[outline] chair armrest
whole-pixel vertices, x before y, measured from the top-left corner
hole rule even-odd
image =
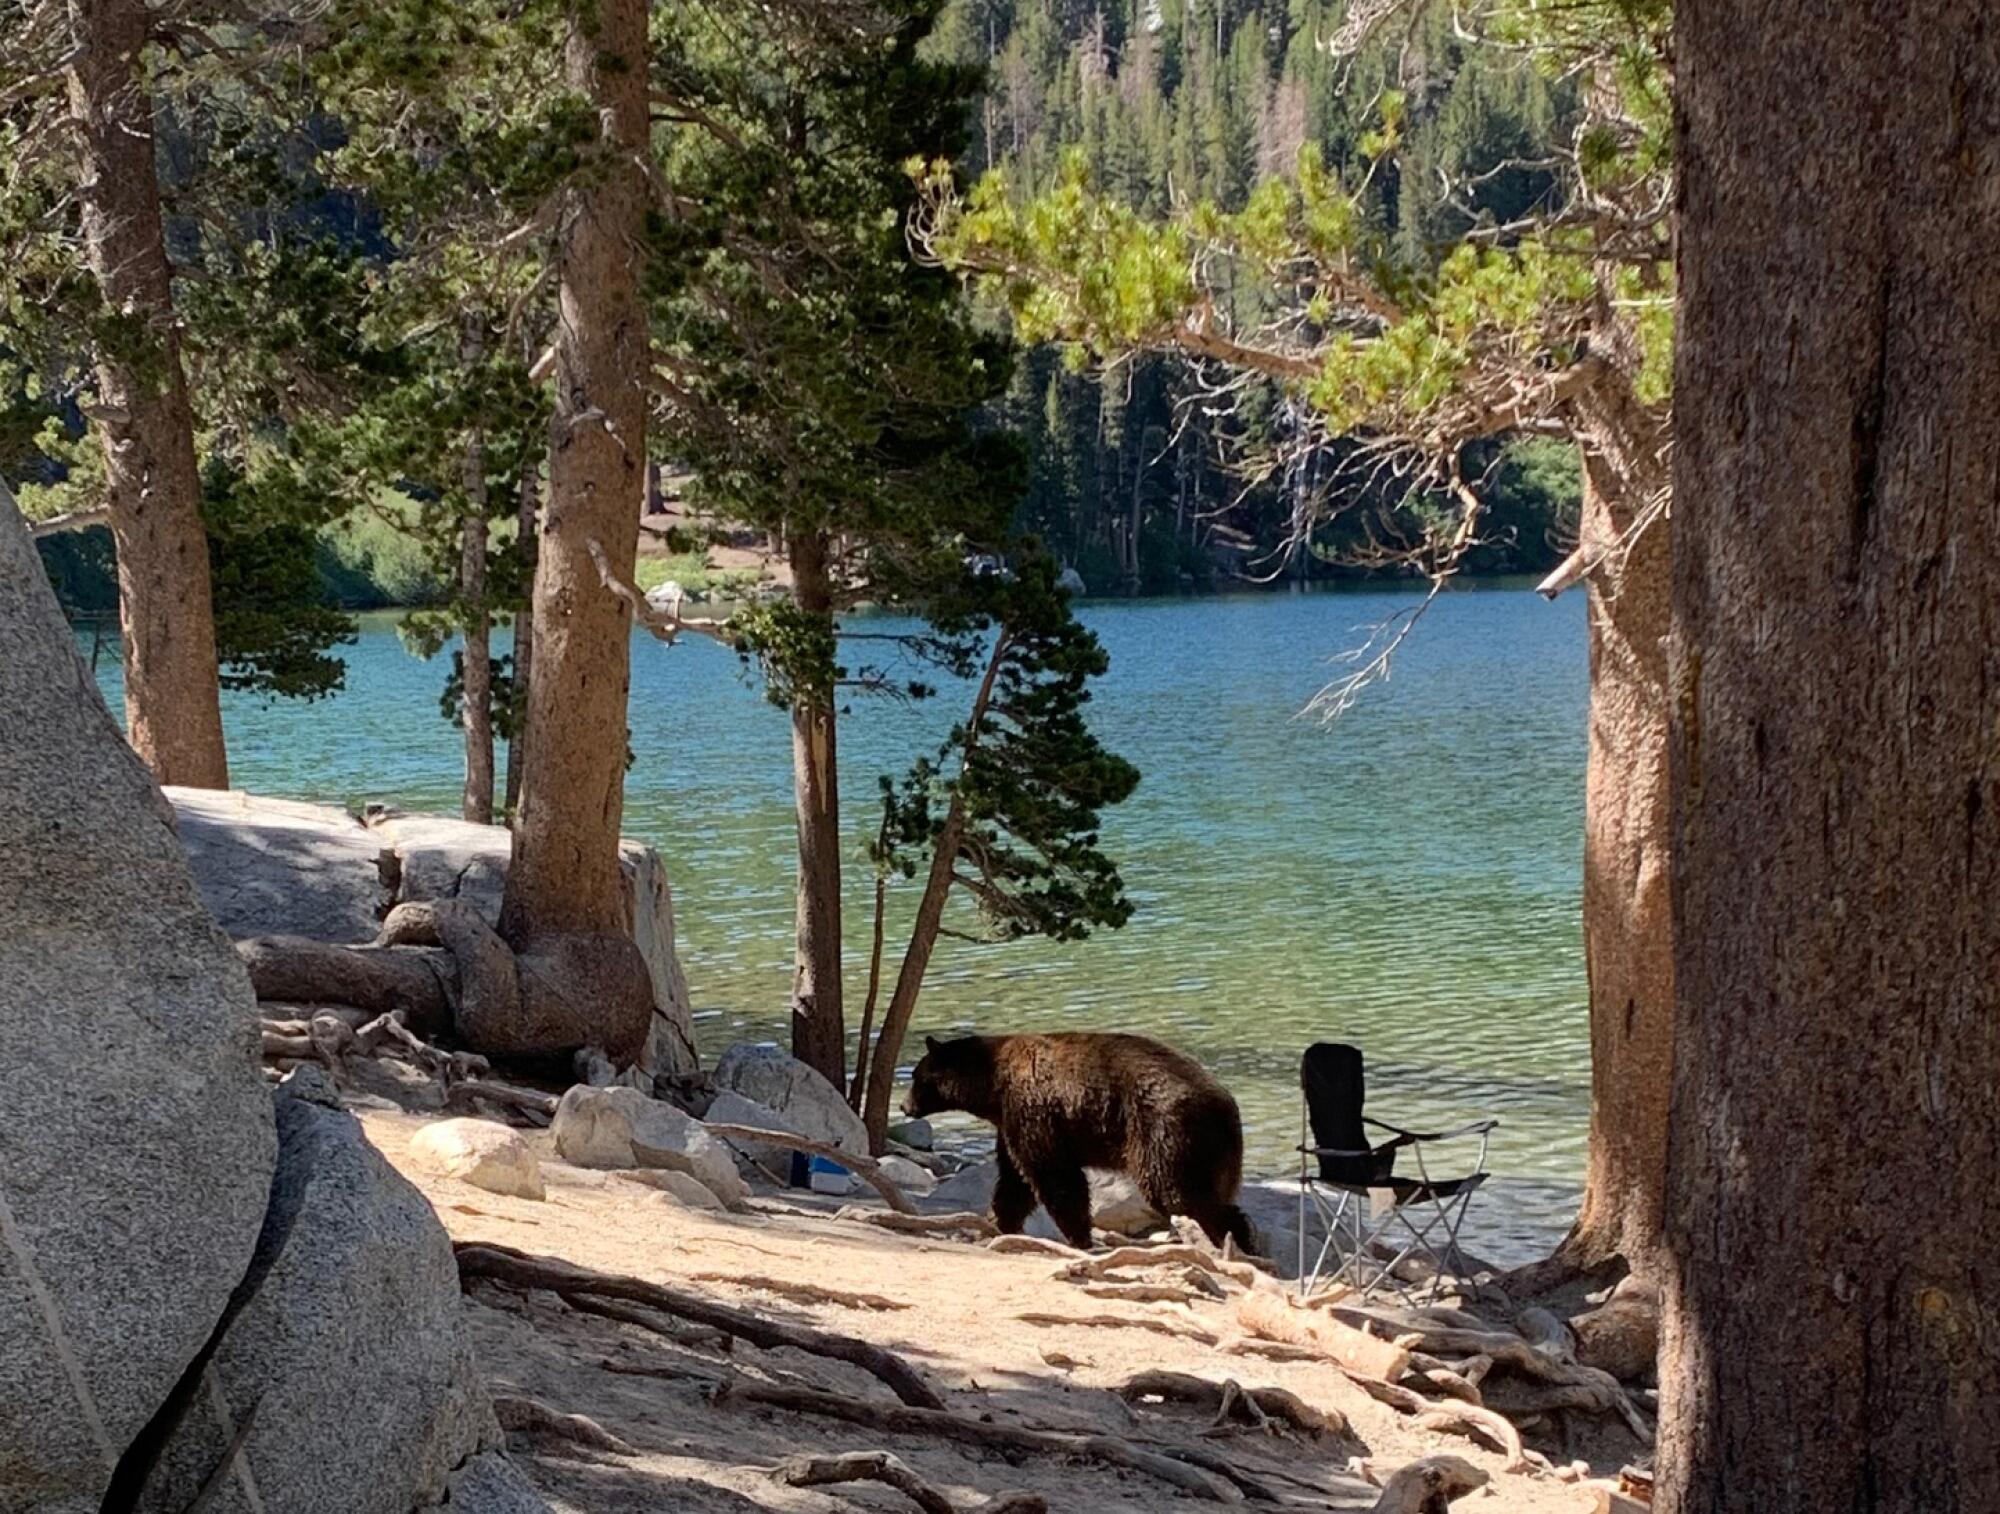
[[[1382,1148],[1352,1150],[1302,1145],[1295,1148],[1299,1153],[1305,1156],[1347,1158],[1359,1159],[1375,1156]]]
[[[1365,1123],[1393,1133],[1405,1143],[1440,1141],[1453,1139],[1473,1134],[1484,1134],[1497,1127],[1500,1122],[1498,1118],[1487,1118],[1442,1132],[1412,1132],[1373,1117],[1364,1117]]]

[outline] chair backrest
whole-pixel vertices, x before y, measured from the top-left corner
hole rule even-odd
[[[1340,1043],[1317,1043],[1306,1049],[1301,1064],[1301,1082],[1314,1146],[1349,1152],[1370,1152],[1372,1148],[1363,1121],[1365,1086],[1363,1055],[1357,1047]],[[1371,1185],[1389,1178],[1395,1157],[1392,1151],[1371,1156],[1351,1157],[1319,1156],[1321,1179],[1330,1182]]]

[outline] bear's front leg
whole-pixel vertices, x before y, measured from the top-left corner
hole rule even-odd
[[[998,1171],[992,1198],[992,1212],[996,1227],[1003,1234],[1018,1234],[1037,1205],[1035,1195],[1014,1159],[1004,1138],[998,1143],[997,1154]]]

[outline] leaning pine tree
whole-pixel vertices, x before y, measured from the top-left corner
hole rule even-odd
[[[1009,304],[1023,336],[1066,338],[1104,355],[1157,350],[1195,358],[1222,375],[1251,373],[1280,383],[1311,419],[1304,440],[1346,459],[1347,480],[1401,479],[1411,495],[1441,503],[1443,520],[1414,556],[1437,590],[1479,540],[1482,508],[1472,449],[1497,437],[1540,432],[1574,440],[1584,467],[1582,542],[1546,591],[1585,581],[1590,600],[1591,705],[1584,847],[1584,922],[1589,980],[1593,1105],[1586,1192],[1575,1231],[1526,1290],[1608,1263],[1656,1278],[1664,1263],[1664,1201],[1673,1004],[1666,828],[1666,570],[1673,296],[1666,0],[1587,0],[1565,8],[1502,4],[1489,19],[1506,40],[1589,82],[1553,206],[1501,221],[1484,209],[1440,256],[1412,263],[1377,228],[1369,197],[1376,166],[1394,157],[1405,102],[1388,94],[1363,180],[1344,183],[1309,143],[1290,176],[1259,182],[1239,213],[1200,203],[1152,220],[1099,191],[1076,162],[1053,189],[1024,203],[998,174],[961,198],[943,164],[929,178],[920,235],[933,254]],[[1321,708],[1337,714],[1383,666],[1410,622],[1403,618],[1368,652],[1358,673],[1325,691]]]

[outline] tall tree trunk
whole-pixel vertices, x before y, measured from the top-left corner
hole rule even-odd
[[[607,137],[597,161],[572,191],[560,236],[555,415],[551,423],[548,503],[534,592],[536,674],[529,691],[527,770],[513,832],[513,855],[501,913],[501,932],[518,947],[539,934],[625,934],[618,854],[627,739],[630,627],[626,606],[604,584],[589,550],[594,541],[625,582],[633,576],[644,475],[648,342],[637,269],[645,244],[646,181],[639,160],[650,151],[647,88],[647,14],[644,0],[577,0],[565,49],[566,81],[592,101]]]
[[[838,789],[836,712],[831,690],[803,692],[793,700],[791,715],[798,858],[795,963],[792,997],[792,1054],[822,1073],[837,1088],[843,1087],[846,1073],[842,961],[840,821]],[[800,526],[789,533],[788,548],[796,604],[802,612],[831,624],[832,606],[828,540],[824,532]]]
[[[1676,18],[1682,273],[1676,396],[1672,794],[1677,1007],[1658,1507],[1666,1514],[2000,1509],[2000,1192],[2000,747],[2000,236],[2000,17],[1986,0],[1927,0],[1839,11],[1803,0],[1693,0]]]
[[[539,480],[537,467],[524,467],[518,506],[516,551],[523,564],[523,578],[529,589],[529,603],[515,613],[512,670],[514,725],[508,743],[506,769],[506,804],[510,817],[518,805],[525,772],[525,741],[526,709],[533,676],[534,620],[532,605],[538,555],[539,517]]]
[[[1589,1000],[1592,1094],[1585,1192],[1576,1225],[1554,1258],[1557,1274],[1591,1269],[1621,1258],[1633,1272],[1655,1278],[1664,1264],[1664,1200],[1673,1039],[1672,925],[1669,885],[1667,743],[1670,544],[1667,522],[1649,509],[1669,486],[1662,460],[1666,416],[1635,401],[1627,376],[1605,364],[1573,405],[1584,463],[1581,548],[1597,565],[1588,577],[1590,696],[1584,841],[1583,922]]]
[[[459,591],[463,623],[462,674],[462,720],[465,748],[465,771],[462,808],[464,819],[482,824],[492,823],[494,789],[494,747],[491,712],[490,618],[486,600],[486,558],[488,537],[483,442],[475,435],[468,448],[465,479],[470,511],[463,524]]]
[[[218,789],[228,787],[206,536],[202,524],[192,418],[162,232],[151,102],[143,85],[140,54],[147,43],[151,14],[142,0],[72,0],[71,13],[76,53],[69,70],[69,94],[91,181],[80,197],[89,258],[107,309],[121,316],[121,328],[99,353],[97,426],[103,443],[110,524],[117,554],[128,738],[160,782]]]
[[[949,897],[965,823],[962,797],[956,790],[934,843],[932,862],[897,980],[866,1068],[867,1089],[862,1115],[874,1153],[885,1150],[887,1126],[898,1058],[912,1020]],[[1009,643],[1003,627],[998,631],[968,717],[961,755],[961,770],[980,740],[998,673]]]

